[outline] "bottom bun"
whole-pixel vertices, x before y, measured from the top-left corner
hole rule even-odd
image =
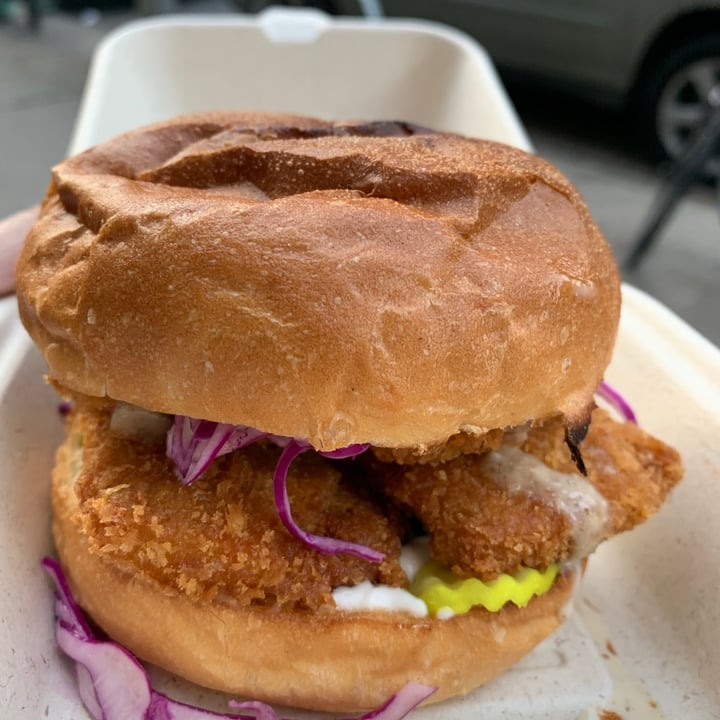
[[[358,711],[377,707],[411,680],[438,688],[429,701],[435,702],[466,693],[503,673],[557,628],[565,617],[575,579],[572,575],[561,575],[551,590],[521,609],[511,605],[494,614],[478,608],[442,621],[386,611],[341,611],[330,607],[318,612],[296,612],[232,607],[219,603],[196,604],[185,596],[173,595],[146,581],[118,570],[111,563],[92,554],[78,518],[79,507],[74,485],[82,462],[81,449],[66,442],[60,449],[53,477],[53,530],[59,558],[78,602],[107,634],[141,658],[205,687],[276,704],[326,711]]]

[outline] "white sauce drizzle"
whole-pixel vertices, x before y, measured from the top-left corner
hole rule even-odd
[[[343,586],[335,588],[332,594],[338,609],[343,610],[373,610],[377,609],[406,612],[418,617],[425,617],[429,614],[426,604],[419,598],[402,588],[383,585],[373,585],[368,579],[352,587]]]
[[[406,575],[409,583],[413,581],[421,568],[430,558],[429,547],[429,536],[421,536],[402,546],[400,556],[399,563]]]
[[[498,450],[489,452],[482,461],[483,471],[491,479],[512,493],[522,493],[533,496],[563,512],[571,521],[574,543],[574,550],[571,559],[581,559],[590,555],[605,537],[609,514],[607,501],[585,477],[578,475],[554,470],[532,455],[516,448],[505,446]]]
[[[110,430],[114,433],[126,437],[150,441],[158,440],[166,435],[172,423],[170,416],[150,411],[134,405],[118,402],[113,409],[110,424]]]
[[[446,620],[454,617],[455,613],[450,607],[441,607],[436,613],[435,618],[439,620]]]
[[[385,585],[374,585],[366,580],[353,587],[342,586],[334,589],[332,595],[339,610],[365,610],[380,609],[390,611],[401,611],[408,612],[417,617],[428,617],[428,610],[424,601],[402,588]],[[399,562],[410,583],[418,572],[429,559],[429,537],[425,536],[414,539],[411,543],[402,546]]]

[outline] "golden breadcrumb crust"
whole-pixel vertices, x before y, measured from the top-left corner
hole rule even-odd
[[[384,552],[387,559],[379,565],[348,555],[331,556],[316,552],[289,535],[278,518],[273,497],[273,471],[281,450],[264,442],[218,458],[201,478],[189,486],[181,485],[167,456],[163,437],[148,441],[117,434],[109,429],[113,404],[82,399],[69,419],[69,437],[61,457],[73,457],[78,522],[91,551],[125,572],[136,573],[170,591],[183,593],[193,601],[313,609],[332,604],[332,588],[367,581],[397,586],[408,584],[399,563],[400,545],[415,532],[429,532],[431,553],[461,576],[490,579],[502,572],[515,573],[522,565],[539,568],[572,557],[576,535],[570,518],[544,498],[532,494],[511,492],[484,473],[481,454],[466,454],[442,463],[402,465],[362,459],[335,464],[311,452],[301,456],[290,467],[288,488],[293,516],[301,527],[313,533],[358,542]],[[630,423],[617,423],[601,410],[595,410],[588,438],[582,444],[591,484],[608,500],[609,521],[598,541],[631,528],[655,512],[683,474],[677,452]],[[505,433],[505,442],[534,454],[549,466],[568,473],[578,473],[565,443],[563,426],[559,419],[522,432]],[[63,478],[70,472],[64,467],[58,471]]]
[[[330,591],[338,585],[355,585],[363,580],[394,585],[405,583],[405,576],[398,564],[400,545],[399,530],[372,499],[361,498],[344,487],[338,470],[312,453],[299,457],[292,466],[287,487],[295,520],[307,531],[367,544],[386,553],[386,561],[378,565],[350,556],[326,555],[310,549],[290,536],[278,518],[273,498],[272,477],[280,449],[272,446],[257,445],[218,459],[203,477],[188,487],[181,484],[165,454],[164,438],[149,443],[114,434],[109,430],[111,407],[99,413],[74,410],[69,419],[69,452],[61,450],[61,458],[73,458],[77,475],[72,492],[77,498],[77,513],[73,519],[87,538],[89,550],[125,572],[136,574],[200,603],[218,600],[233,605],[255,604],[312,609],[331,602]],[[56,471],[63,477],[69,473],[66,466]]]

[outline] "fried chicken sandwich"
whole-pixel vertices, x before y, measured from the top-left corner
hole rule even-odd
[[[53,476],[53,530],[58,556],[79,603],[108,635],[140,657],[202,685],[287,706],[346,711],[375,707],[410,681],[432,687],[433,702],[470,691],[506,670],[561,624],[580,568],[599,543],[642,522],[658,509],[683,472],[676,452],[635,425],[596,407],[594,400],[611,357],[620,311],[619,275],[610,250],[574,187],[549,163],[512,147],[394,122],[342,123],[288,115],[213,113],[175,118],[116,137],[57,165],[39,219],[27,239],[16,273],[21,318],[48,361],[49,378],[72,405]]]

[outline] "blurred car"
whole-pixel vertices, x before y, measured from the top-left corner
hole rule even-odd
[[[706,120],[720,84],[720,2],[697,0],[379,0],[384,16],[430,19],[452,25],[475,37],[488,51],[499,68],[555,84],[597,102],[628,109],[643,150],[656,161],[677,156],[686,148],[690,137]],[[360,0],[286,0],[277,4],[260,0],[238,0],[238,5],[255,10],[270,4],[311,5],[336,14],[362,14],[369,4]]]

